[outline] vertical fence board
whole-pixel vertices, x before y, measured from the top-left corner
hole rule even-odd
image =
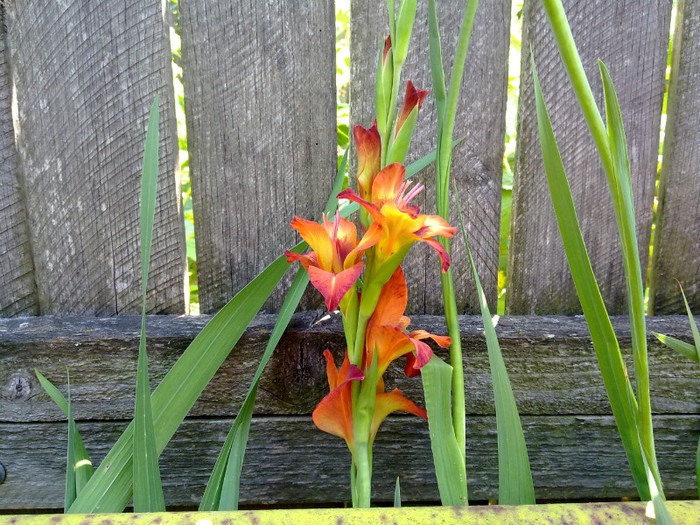
[[[681,0],[678,4],[678,11],[674,36],[673,60],[667,108],[668,119],[664,141],[664,154],[659,187],[659,201],[650,289],[650,303],[654,314],[685,313],[685,308],[675,279],[681,282],[692,309],[697,312],[700,307],[700,173],[698,169],[700,158],[698,147],[700,143],[700,2],[692,0]]]
[[[268,264],[296,242],[297,236],[288,224],[294,215],[319,220],[336,172],[335,59],[335,31],[333,1],[315,0],[311,2],[189,1],[180,2],[183,70],[187,116],[188,141],[196,236],[200,303],[202,312],[216,311]],[[278,308],[284,296],[278,291],[264,308]]]
[[[549,195],[541,157],[529,55],[526,51],[532,45],[543,90],[568,176],[582,230],[597,279],[610,313],[626,312],[624,272],[611,199],[600,162],[567,78],[540,2],[526,2],[524,12],[521,81],[518,124],[518,139],[508,276],[507,311],[515,314],[544,313],[574,314],[581,310],[569,271]],[[597,61],[602,59],[609,69],[619,97],[629,148],[641,265],[647,267],[658,149],[660,114],[663,97],[671,1],[583,1],[569,0],[563,2],[582,61],[598,103],[602,107],[602,88]]]
[[[454,150],[451,172],[459,187],[459,195],[470,244],[490,306],[495,309],[497,291],[502,167],[507,89],[507,59],[510,37],[510,1],[496,0],[479,4],[466,64],[455,128],[455,137],[465,136],[464,142]],[[378,55],[388,30],[388,19],[385,2],[377,0],[354,0],[352,6],[351,64],[352,70],[351,97],[351,123],[368,127],[374,119],[374,84]],[[442,311],[438,257],[430,248],[419,242],[412,250],[404,267],[409,287],[409,312],[436,313]],[[402,84],[411,79],[417,88],[428,89],[432,86],[429,63],[427,4],[419,2],[408,61],[402,73]],[[460,232],[452,242],[452,255],[459,312],[477,312],[479,307]],[[418,118],[407,163],[416,160],[434,149],[436,142],[436,117],[434,99],[431,93],[424,103]],[[450,72],[464,7],[464,1],[438,2],[445,70]],[[417,178],[428,188],[415,202],[421,206],[424,213],[435,213],[435,170],[431,167]],[[459,226],[456,205],[453,201],[450,223]],[[402,86],[400,93],[399,108],[406,89]]]
[[[0,296],[0,317],[9,317],[17,315],[34,315],[38,313],[38,300],[34,278],[32,256],[26,214],[19,185],[17,159],[11,109],[12,88],[7,53],[4,17],[4,5],[0,5],[0,73],[0,282],[4,291]]]
[[[141,0],[137,2],[54,2],[24,1],[7,3],[8,42],[18,103],[18,149],[22,165],[41,313],[80,313],[106,315],[140,311],[139,199],[142,157],[148,113],[156,91],[161,93],[160,179],[153,245],[148,302],[150,312],[184,312],[184,233],[175,168],[177,150],[168,34],[162,11],[164,4],[157,0]]]

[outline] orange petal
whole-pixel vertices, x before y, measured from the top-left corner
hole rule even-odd
[[[381,161],[381,139],[377,129],[376,120],[371,128],[366,129],[358,125],[353,128],[353,133],[357,154],[358,161],[357,180],[359,193],[362,198],[368,198],[374,178],[380,169]]]
[[[318,291],[324,296],[326,305],[329,311],[334,311],[338,306],[344,295],[350,290],[361,274],[364,263],[361,262],[348,269],[338,273],[328,272],[319,268],[312,266],[308,268],[309,275],[311,282]]]
[[[416,356],[412,353],[407,353],[407,359],[406,364],[404,370],[406,377],[411,378],[420,375],[420,369],[416,365]]]
[[[424,409],[417,406],[416,404],[404,397],[402,393],[398,389],[394,389],[391,393],[377,394],[375,404],[375,409],[371,425],[370,435],[372,440],[376,436],[377,430],[385,418],[394,411],[402,411],[414,414],[427,420],[427,413]]]
[[[414,345],[410,338],[398,328],[391,326],[373,326],[368,332],[367,350],[368,348],[368,358],[371,359],[374,350],[376,349],[378,356],[377,368],[380,375],[386,370],[391,362],[397,358],[414,350]]]
[[[423,340],[429,338],[433,339],[440,347],[445,348],[449,348],[451,344],[451,338],[448,336],[441,336],[430,333],[424,330],[416,330],[409,333],[409,337],[413,339]]]
[[[383,287],[370,322],[375,325],[399,326],[407,305],[407,299],[408,293],[404,274],[400,266],[399,266],[387,283]]]
[[[323,354],[325,359],[326,359],[327,377],[330,389],[331,391],[338,386],[338,370],[335,365],[333,357],[329,349],[326,349]]]
[[[398,195],[404,182],[406,173],[405,166],[399,163],[393,163],[382,169],[376,176],[372,185],[371,196],[371,202],[380,207],[385,203],[394,201]]]
[[[332,267],[334,248],[329,235],[325,226],[317,223],[313,221],[309,221],[295,216],[290,225],[298,231],[301,236],[309,245],[316,254],[320,267],[329,271]]]
[[[351,381],[356,380],[362,380],[364,377],[360,370],[354,365],[350,365],[348,375],[344,381],[323,398],[312,414],[312,418],[317,427],[321,430],[345,439],[351,450],[354,448],[354,438],[352,416],[351,385]]]
[[[450,259],[449,255],[442,244],[438,241],[433,238],[427,239],[422,239],[425,243],[432,247],[438,254],[440,258],[441,262],[441,272],[446,273],[449,268],[450,264]]]

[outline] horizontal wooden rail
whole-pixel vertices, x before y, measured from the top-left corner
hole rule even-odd
[[[66,367],[70,369],[74,410],[87,448],[97,465],[131,419],[138,347],[139,317],[90,318],[66,317],[0,319],[0,462],[6,469],[6,480],[0,487],[0,509],[56,509],[62,507],[66,436],[64,418],[35,380],[33,369],[39,369],[64,391]],[[635,491],[601,381],[583,317],[500,317],[497,329],[521,413],[539,500],[595,500],[635,496]],[[308,416],[327,389],[322,351],[329,346],[339,362],[344,346],[339,319],[314,312],[296,314],[261,382],[241,490],[243,504],[338,504],[347,500],[349,453],[341,440],[316,430]],[[160,458],[167,503],[174,506],[196,507],[222,442],[242,401],[276,317],[262,314],[255,319]],[[650,359],[658,452],[666,493],[673,498],[695,498],[694,455],[700,429],[700,367],[650,339]],[[468,463],[471,498],[482,501],[496,498],[497,472],[495,423],[487,356],[479,317],[461,317],[468,410]],[[395,477],[400,475],[404,500],[421,504],[438,501],[426,423],[413,417],[390,417],[380,432],[375,447],[375,501],[391,502]],[[157,384],[210,317],[153,316],[148,319],[149,357],[153,384]],[[686,317],[649,318],[649,329],[689,340],[691,335]],[[422,404],[419,379],[407,380],[399,367],[388,372],[386,386],[401,388],[407,396]],[[444,334],[442,317],[414,316],[410,326]],[[613,319],[625,351],[629,351],[629,334],[625,318]]]

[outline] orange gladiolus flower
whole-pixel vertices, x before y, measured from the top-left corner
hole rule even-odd
[[[288,262],[298,261],[308,270],[311,282],[323,295],[329,311],[335,310],[346,293],[350,290],[361,274],[364,263],[360,261],[366,249],[374,245],[379,241],[381,234],[379,227],[373,225],[358,242],[356,226],[336,213],[335,219],[331,223],[325,215],[321,224],[296,217],[292,220],[291,225],[311,247],[312,251],[302,255],[285,250]]]
[[[410,204],[411,200],[423,190],[424,186],[419,184],[409,190],[410,184],[405,181],[406,168],[397,162],[381,170],[374,179],[371,191],[371,202],[363,199],[351,189],[346,189],[337,196],[356,202],[366,209],[375,223],[381,225],[381,236],[375,247],[375,256],[380,263],[386,261],[396,255],[406,251],[413,242],[422,241],[434,248],[442,261],[442,271],[446,272],[450,265],[449,256],[444,247],[434,238],[438,235],[451,239],[457,229],[449,225],[442,217],[435,215],[421,215],[419,207]]]
[[[330,393],[324,397],[312,414],[312,418],[317,427],[321,430],[345,439],[350,450],[354,453],[354,435],[352,413],[352,381],[365,379],[363,373],[355,366],[349,363],[347,352],[340,369],[336,369],[332,354],[329,350],[324,350],[327,367],[327,375],[330,388]],[[383,381],[379,380],[377,387],[374,413],[370,428],[370,441],[374,440],[379,427],[385,418],[394,411],[402,411],[414,414],[427,420],[427,412],[408,399],[397,389],[385,394]]]

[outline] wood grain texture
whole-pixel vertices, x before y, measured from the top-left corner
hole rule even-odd
[[[175,167],[177,150],[168,29],[163,17],[163,3],[157,0],[140,0],[136,2],[6,2],[9,47],[18,106],[18,149],[21,162],[41,313],[73,313],[109,315],[140,312],[139,194],[143,148],[149,110],[156,92],[161,94],[160,169],[148,298],[149,312],[184,312],[184,229]]]
[[[454,150],[451,173],[458,186],[461,205],[471,248],[490,308],[495,309],[497,290],[502,168],[507,90],[507,59],[510,37],[510,1],[495,0],[479,4],[466,63],[455,127],[455,138],[465,136],[464,142]],[[378,0],[355,0],[352,5],[351,42],[351,123],[369,127],[375,117],[374,86],[378,55],[389,28],[385,3]],[[417,243],[404,264],[409,290],[409,313],[437,313],[442,311],[438,257],[428,246]],[[402,86],[409,79],[421,90],[432,86],[429,63],[427,3],[419,2],[408,59],[402,74]],[[452,254],[458,310],[465,313],[479,312],[479,306],[461,235],[457,233],[452,243]],[[418,118],[407,163],[415,160],[435,149],[438,125],[432,93],[425,101]],[[450,72],[464,7],[463,1],[438,2],[445,70]],[[435,213],[435,171],[431,166],[416,178],[429,188],[413,202],[423,207],[423,213]],[[450,221],[454,226],[459,224],[456,205],[453,201]],[[400,90],[399,108],[405,91],[403,86]]]
[[[698,167],[700,160],[700,67],[700,2],[683,0],[678,3],[674,36],[673,57],[667,107],[668,117],[664,140],[663,161],[659,185],[659,198],[650,288],[650,300],[652,311],[660,314],[684,313],[685,309],[676,279],[681,282],[692,310],[697,313],[700,309],[700,174]]]
[[[0,235],[0,281],[3,291],[0,295],[0,317],[35,315],[39,310],[26,211],[18,177],[18,163],[11,107],[12,85],[6,42],[5,7],[3,3],[0,7]]]
[[[349,500],[349,473],[350,455],[343,441],[316,429],[309,417],[258,417],[253,420],[241,484],[241,505],[338,505]],[[614,421],[611,416],[525,416],[522,422],[529,451],[537,500],[603,500],[637,496]],[[29,425],[0,424],[0,461],[6,467],[7,477],[0,491],[0,509],[54,509],[62,507],[65,460],[65,423],[38,423]],[[400,475],[402,499],[407,503],[437,503],[438,496],[426,423],[418,418],[393,416],[383,424],[374,446],[373,504],[392,502],[395,479]],[[170,507],[195,507],[202,496],[209,474],[233,420],[188,420],[180,428],[160,458],[165,498]],[[700,431],[698,416],[678,416],[656,417],[656,446],[665,492],[669,498],[692,498],[697,495],[693,470],[695,449]],[[497,452],[495,418],[490,415],[467,418],[467,465],[471,500],[497,499]],[[124,422],[79,423],[78,427],[94,462],[102,459],[125,426]]]
[[[209,1],[181,1],[182,59],[197,251],[200,306],[202,312],[215,312],[270,263],[299,240],[289,223],[294,215],[319,221],[336,173],[335,34],[333,2],[328,0],[295,3],[270,1]],[[283,292],[278,290],[263,308],[269,310],[279,308],[284,298]],[[314,294],[315,305],[321,304]]]
[[[62,420],[62,415],[35,379],[34,368],[39,370],[65,392],[65,368],[70,369],[74,412],[80,420],[126,419],[132,416],[140,319],[132,316],[101,319],[45,317],[29,319],[0,320],[0,421],[14,423]],[[520,412],[528,415],[575,414],[611,414],[585,321],[580,317],[501,317],[497,331]],[[328,389],[323,350],[330,347],[339,363],[345,346],[339,319],[318,322],[315,311],[296,315],[261,378],[255,413],[269,415],[309,415]],[[274,315],[258,316],[190,412],[191,416],[222,417],[234,415],[241,405],[274,324]],[[659,414],[700,414],[700,367],[650,338],[650,367],[653,410]],[[469,414],[489,415],[494,413],[490,371],[480,317],[468,316],[460,318],[464,353],[466,402]],[[152,382],[156,386],[209,318],[152,316],[148,320],[149,366]],[[693,339],[685,316],[649,318],[649,329],[688,341]],[[410,399],[422,400],[421,380],[405,378],[401,361],[386,373],[387,388],[400,388]],[[412,325],[441,335],[446,332],[442,317],[414,316]],[[613,318],[627,361],[631,364],[629,328],[625,318]]]
[[[526,2],[524,12],[521,72],[515,175],[513,195],[507,295],[507,311],[514,314],[540,313],[574,314],[581,311],[569,271],[551,203],[541,156],[529,53],[525,52],[532,45],[543,91],[568,177],[582,230],[589,254],[603,297],[610,312],[620,314],[626,311],[624,271],[610,194],[600,162],[565,72],[540,2]],[[641,268],[647,267],[657,163],[660,117],[663,97],[671,5],[671,0],[634,2],[623,0],[564,0],[564,5],[581,58],[599,107],[603,107],[602,86],[597,62],[599,58],[607,65],[617,90],[629,148]]]

